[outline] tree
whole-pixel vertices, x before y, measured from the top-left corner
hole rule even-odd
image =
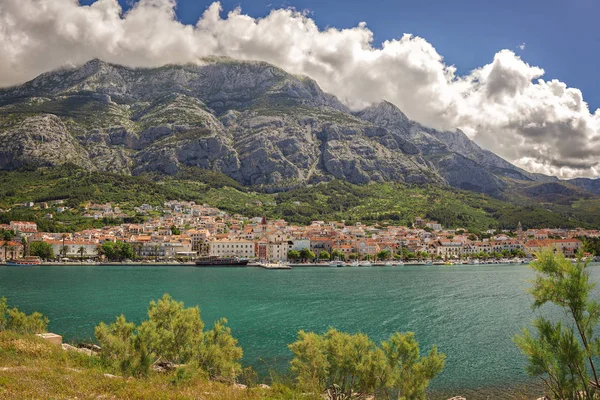
[[[28,244],[28,240],[26,236],[23,236],[21,242],[23,246],[23,253],[25,256],[29,256],[30,255],[29,252],[30,250]]]
[[[301,250],[300,255],[303,260],[312,260],[315,258],[315,254],[309,249],[307,248],[305,248]]]
[[[8,309],[7,298],[3,297],[0,300],[0,331],[8,330],[24,334],[37,334],[46,332],[49,321],[47,317],[38,312],[27,315],[16,308]]]
[[[323,250],[319,252],[319,260],[328,260],[330,259],[330,255],[327,251]]]
[[[425,393],[431,379],[443,369],[445,356],[439,353],[435,345],[426,357],[420,355],[419,346],[412,333],[403,334],[395,333],[378,347],[366,335],[360,333],[352,335],[330,328],[325,334],[321,335],[311,332],[299,331],[298,340],[288,346],[294,355],[291,365],[292,372],[296,375],[297,384],[301,390],[317,393],[327,392],[328,398],[334,400],[366,397],[370,395],[384,395],[388,398],[405,399],[410,400],[425,399]]]
[[[529,264],[537,273],[530,292],[534,298],[533,308],[537,309],[547,303],[551,303],[563,309],[570,323],[564,324],[560,321],[555,323],[543,317],[537,318],[532,325],[538,330],[535,338],[528,329],[524,328],[522,334],[515,337],[514,341],[528,360],[527,372],[533,376],[540,376],[555,399],[594,399],[600,388],[600,384],[594,360],[600,353],[600,338],[596,333],[600,315],[600,304],[590,298],[590,294],[595,285],[589,280],[588,262],[582,262],[580,253],[576,263],[567,260],[562,253],[555,254],[550,248],[536,254],[537,260]]]
[[[65,241],[68,236],[68,234],[66,233],[62,233],[61,236],[62,240],[62,244],[61,251],[63,257],[66,257],[68,248],[67,247],[65,244]]]
[[[243,355],[243,349],[237,345],[237,340],[231,334],[231,329],[226,326],[227,320],[223,318],[215,322],[214,327],[203,335],[203,344],[198,355],[198,362],[200,367],[209,374],[211,378],[221,377],[233,381],[236,376],[240,374],[242,370],[240,361]]]
[[[177,226],[173,225],[170,228],[171,231],[173,235],[179,235],[181,234],[180,230]]]
[[[349,255],[349,259],[354,260],[358,259],[358,254],[354,253],[350,253]]]
[[[103,255],[110,261],[121,261],[125,259],[131,259],[135,257],[135,255],[131,244],[119,241],[115,242],[107,241],[102,244],[99,253]]]
[[[9,241],[5,240],[2,245],[2,246],[4,250],[4,260],[7,260],[7,255],[8,249],[10,246]]]
[[[151,365],[151,359],[148,353],[145,345],[139,337],[134,334],[136,330],[135,324],[131,322],[127,322],[124,316],[120,315],[113,324],[107,325],[102,322],[95,328],[95,335],[101,346],[101,356],[105,363],[116,366],[123,375],[147,376]]]
[[[329,399],[337,399],[350,398],[352,393],[371,393],[375,391],[376,379],[371,379],[367,371],[372,370],[375,365],[379,363],[379,369],[383,368],[383,357],[374,355],[376,347],[364,334],[349,335],[331,328],[325,334],[321,335],[311,332],[299,331],[298,340],[288,346],[294,355],[291,365],[292,372],[294,372],[300,389],[316,393],[321,393],[327,390]]]
[[[1,231],[3,240],[7,242],[12,240],[14,238],[15,234],[16,233],[12,230],[6,230],[2,229]]]
[[[151,302],[148,311],[148,318],[138,326],[126,320],[124,316],[117,317],[116,321],[109,325],[102,323],[95,328],[95,335],[102,348],[101,355],[106,364],[118,369],[124,374],[146,376],[151,364],[161,362],[174,364],[185,363],[192,367],[202,368],[210,377],[232,381],[241,371],[240,361],[243,354],[242,349],[237,344],[237,340],[233,337],[225,319],[218,320],[210,331],[204,332],[204,324],[200,317],[199,307],[185,308],[183,303],[174,300],[166,293],[160,300]]]
[[[331,254],[331,259],[334,260],[345,260],[345,256],[343,252],[337,249],[334,249]]]
[[[0,332],[5,330],[7,326],[7,318],[6,314],[8,310],[7,300],[5,297],[1,297],[0,300]]]
[[[175,363],[182,363],[190,359],[194,352],[201,344],[204,325],[200,317],[199,307],[185,308],[183,302],[178,302],[172,299],[169,295],[165,294],[159,301],[151,301],[148,311],[149,320],[143,321],[139,329],[140,335],[148,346],[148,350],[159,360]]]
[[[445,355],[437,351],[437,347],[433,346],[427,356],[421,356],[418,343],[414,337],[414,333],[410,332],[404,334],[396,332],[386,341],[382,342],[382,348],[386,362],[386,373],[383,381],[383,389],[389,398],[402,399],[425,399],[427,389],[431,380],[444,369],[445,362]]]
[[[52,259],[55,257],[53,249],[51,245],[45,242],[32,242],[30,245],[30,255],[35,256],[45,259]]]
[[[377,254],[377,258],[381,260],[388,260],[391,256],[391,252],[388,250],[382,250]]]
[[[15,259],[15,257],[16,247],[14,245],[10,245],[8,248],[8,250],[11,255],[11,259]]]
[[[292,260],[296,260],[300,259],[301,255],[300,251],[296,250],[289,250],[287,255],[288,259]]]
[[[80,258],[83,262],[84,255],[86,254],[86,250],[84,246],[80,246],[77,251],[80,256]]]

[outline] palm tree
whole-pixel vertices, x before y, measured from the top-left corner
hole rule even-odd
[[[8,249],[11,254],[11,259],[14,259],[15,257],[15,253],[16,247],[12,245],[11,244],[8,248]]]
[[[84,255],[86,254],[86,250],[84,246],[80,246],[77,252],[80,256],[80,260],[83,261]]]
[[[68,246],[64,245],[65,246],[62,246],[61,252],[63,256],[64,257],[66,258],[68,250]]]
[[[2,247],[4,248],[4,259],[6,262],[7,257],[7,253],[9,246],[9,241],[7,240],[6,239],[3,243]]]
[[[23,255],[25,256],[29,256],[29,252],[28,241],[26,236],[23,236],[22,240],[21,240],[23,247]]]
[[[143,246],[142,243],[136,243],[135,247],[137,251],[136,253],[137,257],[137,258],[141,258]]]
[[[65,245],[65,239],[69,236],[65,233],[62,233],[61,238],[62,236],[62,247],[61,252],[63,253],[63,257],[66,257],[67,251],[67,247]]]

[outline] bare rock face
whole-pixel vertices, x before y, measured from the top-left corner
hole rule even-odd
[[[51,166],[70,163],[89,169],[95,168],[87,152],[67,130],[61,119],[54,115],[43,114],[27,118],[17,125],[0,133],[0,169],[14,169],[29,166]]]
[[[354,114],[333,96],[323,92],[312,79],[292,75],[264,62],[237,61],[224,58],[210,58],[201,65],[166,66],[152,69],[134,69],[93,60],[80,67],[47,73],[21,86],[0,90],[0,169],[15,169],[27,166],[47,166],[71,163],[90,170],[132,174],[148,172],[174,174],[184,167],[193,166],[221,172],[246,185],[277,191],[336,178],[358,184],[386,181],[444,184],[489,193],[497,193],[503,189],[502,177],[530,180],[542,179],[519,169],[492,153],[484,151],[460,132],[439,132],[411,121],[394,105],[383,101]]]

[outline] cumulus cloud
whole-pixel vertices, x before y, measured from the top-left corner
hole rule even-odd
[[[116,0],[98,0],[90,6],[81,6],[77,0],[1,0],[0,5],[0,85],[6,86],[24,82],[43,72],[67,65],[81,64],[93,58],[136,67],[148,67],[174,63],[195,63],[208,56],[217,55],[268,61],[292,73],[305,74],[316,80],[324,90],[334,94],[354,110],[385,99],[395,104],[412,119],[438,129],[461,129],[480,145],[529,170],[566,177],[579,176],[597,176],[600,171],[596,156],[600,153],[600,110],[590,111],[580,91],[556,80],[543,81],[544,69],[527,64],[511,50],[500,50],[489,63],[461,77],[425,39],[407,34],[379,44],[373,43],[373,33],[364,22],[350,29],[329,28],[321,31],[308,14],[291,9],[275,9],[265,18],[252,18],[236,8],[222,18],[220,3],[211,4],[194,26],[181,24],[175,15],[176,0],[140,0],[125,14]]]

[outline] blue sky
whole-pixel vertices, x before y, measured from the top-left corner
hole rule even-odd
[[[600,86],[597,74],[600,63],[600,32],[598,21],[600,14],[600,0],[525,0],[486,1],[466,0],[460,1],[430,0],[395,1],[391,0],[375,1],[309,0],[279,1],[273,0],[237,1],[222,0],[223,15],[240,5],[244,13],[254,17],[263,17],[273,8],[294,7],[299,10],[308,10],[312,19],[322,28],[330,26],[340,28],[352,27],[364,20],[375,35],[375,46],[387,39],[398,38],[404,33],[411,33],[422,37],[432,44],[448,63],[456,66],[461,74],[490,62],[496,52],[503,48],[512,49],[531,65],[536,65],[546,70],[545,79],[557,78],[570,86],[581,89],[592,111],[600,106]],[[212,1],[201,0],[177,0],[177,12],[180,22],[194,24]],[[125,10],[133,0],[118,0]],[[522,43],[526,43],[524,51],[517,48]],[[95,0],[83,0],[81,4],[89,4]]]

